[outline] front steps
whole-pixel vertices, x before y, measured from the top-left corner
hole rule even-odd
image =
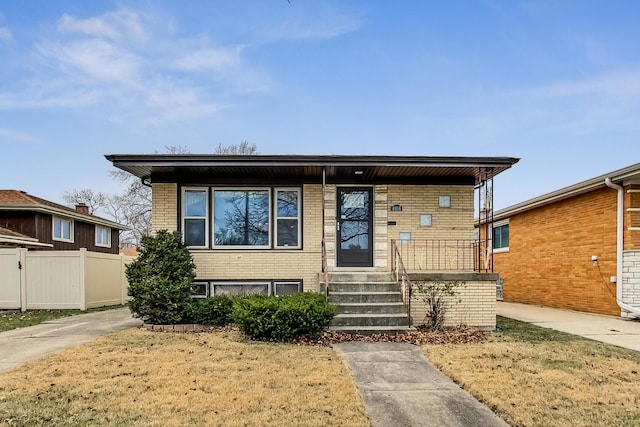
[[[330,326],[330,330],[348,333],[365,335],[379,333],[393,334],[410,330],[409,319],[402,301],[402,297],[397,284],[388,273],[358,272],[350,273],[329,273],[329,302],[337,308],[337,313]]]

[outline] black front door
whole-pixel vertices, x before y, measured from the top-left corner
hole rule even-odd
[[[372,223],[373,213],[372,188],[338,187],[337,202],[337,262],[340,267],[371,267],[373,263],[373,236]]]

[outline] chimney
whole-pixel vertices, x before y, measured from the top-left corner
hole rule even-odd
[[[89,207],[84,203],[78,203],[75,208],[76,211],[82,214],[89,215]]]

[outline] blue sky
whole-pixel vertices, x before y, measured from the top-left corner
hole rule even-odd
[[[640,2],[544,1],[380,1],[292,0],[220,1],[0,1],[0,187],[23,190],[59,202],[65,190],[88,188],[113,193],[121,188],[107,176],[111,166],[103,154],[164,152],[164,146],[184,145],[193,153],[211,153],[219,143],[226,145],[248,140],[264,154],[349,154],[511,156],[523,159],[494,182],[497,209],[640,161]]]

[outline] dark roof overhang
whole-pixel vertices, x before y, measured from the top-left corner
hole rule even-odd
[[[307,182],[320,182],[324,170],[328,182],[350,181],[367,183],[382,182],[427,182],[434,181],[467,183],[475,185],[500,173],[509,168],[520,159],[509,157],[440,157],[394,156],[308,155],[241,155],[154,154],[150,155],[122,154],[114,154],[104,156],[116,167],[146,181],[157,182],[181,181],[188,180],[197,181],[198,177],[209,179],[242,180],[278,180],[295,179]]]

